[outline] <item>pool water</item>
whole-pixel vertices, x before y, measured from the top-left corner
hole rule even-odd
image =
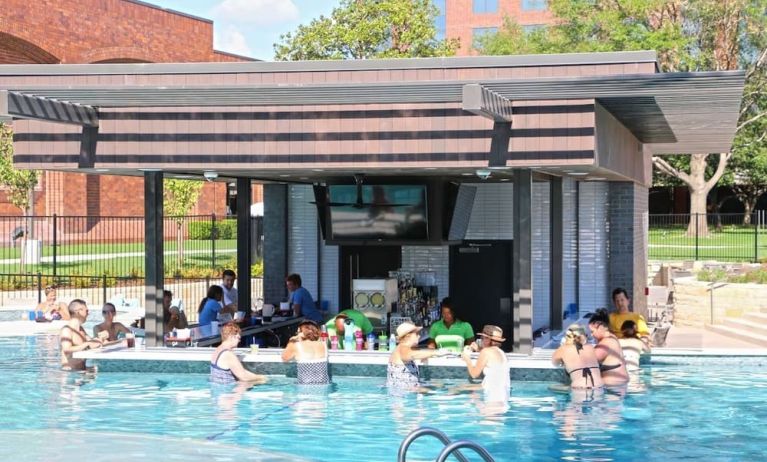
[[[399,444],[410,431],[426,425],[442,429],[450,438],[476,440],[498,460],[645,461],[703,460],[708,461],[763,460],[767,441],[767,364],[763,359],[758,366],[724,365],[676,365],[648,367],[627,391],[592,396],[554,390],[545,382],[515,382],[508,408],[486,405],[477,391],[461,389],[465,381],[437,381],[437,393],[399,396],[388,395],[382,378],[336,378],[332,388],[298,388],[292,379],[278,377],[249,390],[210,384],[206,375],[101,373],[95,377],[59,371],[56,336],[0,337],[0,460],[72,461],[74,455],[87,460],[248,460],[395,461]],[[408,460],[434,460],[442,446],[426,436],[411,447]]]

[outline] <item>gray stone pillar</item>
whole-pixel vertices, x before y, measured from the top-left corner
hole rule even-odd
[[[145,335],[146,345],[151,347],[163,345],[163,332],[164,322],[163,313],[164,267],[163,216],[163,173],[160,171],[144,172],[144,189],[145,249]]]
[[[252,198],[252,184],[250,178],[238,178],[236,183],[237,191],[237,245],[238,291],[238,310],[248,312],[251,305],[251,282],[252,276],[251,269],[253,252],[252,251],[252,221],[250,213]]]
[[[513,343],[515,352],[532,353],[532,198],[532,171],[520,169],[514,171],[513,216],[513,260],[512,264],[513,316],[514,334]]]
[[[648,188],[631,182],[609,182],[609,239],[608,272],[609,294],[615,287],[621,287],[627,290],[632,300],[633,310],[646,315],[646,301],[645,288],[647,284],[647,238]]]
[[[550,284],[550,326],[552,330],[559,330],[563,328],[562,324],[564,305],[564,280],[563,276],[564,260],[564,231],[563,194],[563,181],[561,177],[555,177],[550,180]]]
[[[264,298],[267,303],[278,303],[286,297],[286,289],[284,280],[287,275],[288,227],[288,185],[268,184],[264,187],[264,276],[263,280],[264,288]]]

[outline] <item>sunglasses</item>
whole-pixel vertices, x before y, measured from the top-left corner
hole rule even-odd
[[[103,309],[102,314],[106,315],[107,314],[115,314],[116,312],[108,310],[104,310]]]

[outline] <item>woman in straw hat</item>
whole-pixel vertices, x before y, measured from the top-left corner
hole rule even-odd
[[[470,377],[477,378],[484,373],[482,385],[486,401],[508,401],[511,387],[509,366],[506,354],[498,347],[506,340],[503,336],[503,331],[500,327],[492,325],[485,325],[479,336],[482,337],[482,347],[478,348],[476,341],[463,349],[462,357],[466,364]],[[475,364],[471,358],[471,351],[481,351]]]
[[[594,348],[587,343],[587,338],[584,327],[579,324],[572,324],[568,328],[563,339],[563,343],[554,353],[552,357],[552,363],[558,366],[562,364],[571,381],[571,388],[601,388],[603,384],[598,361]]]
[[[415,361],[429,358],[440,354],[439,351],[430,349],[418,350],[412,349],[419,343],[421,327],[416,326],[409,322],[404,322],[397,327],[396,332],[397,340],[398,344],[391,354],[387,368],[387,386],[400,389],[417,389],[420,385],[420,375],[418,366]]]

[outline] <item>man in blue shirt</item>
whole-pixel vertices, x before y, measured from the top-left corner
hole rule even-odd
[[[294,273],[286,277],[286,285],[289,292],[289,302],[295,316],[303,316],[308,319],[318,323],[322,323],[322,315],[317,309],[314,301],[308,290],[302,287],[302,283],[300,275]]]

